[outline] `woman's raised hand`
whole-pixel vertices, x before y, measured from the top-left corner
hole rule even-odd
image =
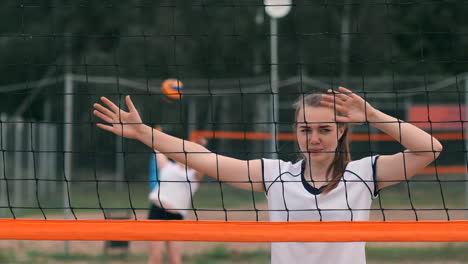
[[[108,123],[111,125],[106,125],[99,123],[96,125],[100,128],[111,132],[124,137],[129,138],[136,139],[144,125],[137,110],[134,105],[129,96],[127,95],[125,99],[129,112],[126,112],[121,109],[111,101],[105,97],[101,97],[101,100],[108,108],[105,107],[100,104],[96,103],[93,105],[95,109],[92,113],[103,121]]]
[[[370,121],[377,111],[375,108],[374,108],[362,98],[348,89],[343,87],[339,87],[339,92],[329,89],[327,94],[322,94],[323,101],[321,101],[322,106],[328,107],[342,114],[343,115],[336,115],[336,121],[341,122],[359,124],[365,123]]]

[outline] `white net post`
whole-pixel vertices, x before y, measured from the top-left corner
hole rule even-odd
[[[2,208],[0,210],[0,217],[5,217],[5,213],[6,211],[3,207],[4,207],[8,206],[7,201],[7,184],[5,172],[7,168],[6,163],[5,165],[6,157],[6,152],[3,151],[7,149],[6,145],[8,136],[7,130],[7,126],[5,126],[5,123],[2,123],[0,138],[1,143],[0,162],[0,205]],[[0,113],[0,120],[3,122],[7,120],[7,118],[6,114],[2,113]]]
[[[29,207],[35,205],[34,201],[36,200],[36,196],[34,180],[34,160],[33,145],[32,147],[33,141],[32,136],[34,135],[34,131],[29,122],[25,122],[24,129],[25,127],[25,146],[24,150],[25,150],[24,154],[26,163],[25,162],[24,175],[25,179],[24,184],[25,193],[23,195],[25,199],[25,206]]]
[[[115,184],[116,188],[116,192],[121,193],[124,189],[124,161],[125,163],[124,157],[123,150],[124,152],[123,145],[123,138],[119,136],[116,136],[116,179],[117,183]]]
[[[463,130],[465,134],[465,154],[464,152],[465,158],[465,162],[468,162],[466,155],[468,155],[467,150],[468,152],[468,127],[466,124],[468,117],[468,74],[465,74],[464,78],[465,104],[465,109],[464,107],[465,115],[465,120],[462,120],[462,125],[464,130]],[[465,207],[464,205],[465,211],[465,219],[468,219],[468,211],[465,210],[468,208],[468,173],[465,173]],[[468,168],[468,164],[466,164],[465,167]]]
[[[14,136],[14,144],[13,148],[15,152],[14,156],[13,185],[13,206],[15,207],[19,206],[23,206],[23,199],[22,201],[23,193],[23,174],[24,154],[23,149],[24,151],[24,138],[23,134],[24,126],[24,121],[20,118],[16,118],[15,120],[14,133],[13,138]],[[17,212],[21,211],[18,208],[16,211]]]
[[[72,168],[73,132],[73,77],[71,69],[72,64],[71,53],[71,40],[69,34],[66,34],[65,40],[66,52],[65,65],[64,100],[65,101],[64,108],[64,120],[65,124],[64,129],[64,174],[65,180],[63,183],[63,194],[64,216],[65,219],[70,219],[72,214],[70,207],[71,198],[72,196],[71,192]],[[67,256],[69,253],[69,243],[67,240],[64,244],[64,251]]]
[[[278,155],[276,146],[277,142],[277,133],[279,118],[279,90],[278,61],[278,20],[288,14],[292,5],[292,0],[264,0],[265,8],[266,13],[270,16],[270,65],[270,78],[272,95],[271,104],[272,113],[271,136],[271,148],[270,150],[272,159],[276,159]]]

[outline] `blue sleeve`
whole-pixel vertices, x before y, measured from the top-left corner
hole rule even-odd
[[[150,193],[158,184],[158,172],[157,163],[155,158],[155,154],[153,154],[151,155],[150,164]]]

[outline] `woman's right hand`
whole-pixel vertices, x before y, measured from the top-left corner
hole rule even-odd
[[[136,139],[141,133],[145,126],[142,122],[141,118],[138,112],[130,98],[131,97],[127,95],[125,99],[129,112],[126,112],[121,109],[111,101],[105,97],[101,97],[101,100],[108,108],[105,107],[100,104],[96,103],[93,105],[95,109],[93,112],[93,114],[105,122],[106,122],[112,125],[106,125],[99,123],[96,125],[100,128],[111,132],[117,135],[122,136],[127,138]]]

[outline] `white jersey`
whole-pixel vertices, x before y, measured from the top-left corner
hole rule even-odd
[[[263,174],[265,186],[267,193],[271,221],[368,221],[372,200],[377,196],[378,192],[375,179],[376,163],[378,156],[373,156],[350,162],[347,166],[344,174],[338,185],[330,192],[326,194],[321,193],[322,189],[313,188],[304,178],[304,162],[300,161],[294,164],[278,160],[263,159]],[[305,263],[361,264],[366,263],[365,254],[365,242],[328,243],[314,242],[309,243],[299,242],[274,242],[272,246],[272,264]]]
[[[192,201],[192,197],[198,189],[199,185],[198,179],[196,177],[196,171],[190,168],[181,166],[173,162],[168,162],[164,167],[159,170],[159,185],[149,194],[149,199],[154,202],[161,205],[164,209],[171,209],[185,216],[192,207],[191,203]]]

